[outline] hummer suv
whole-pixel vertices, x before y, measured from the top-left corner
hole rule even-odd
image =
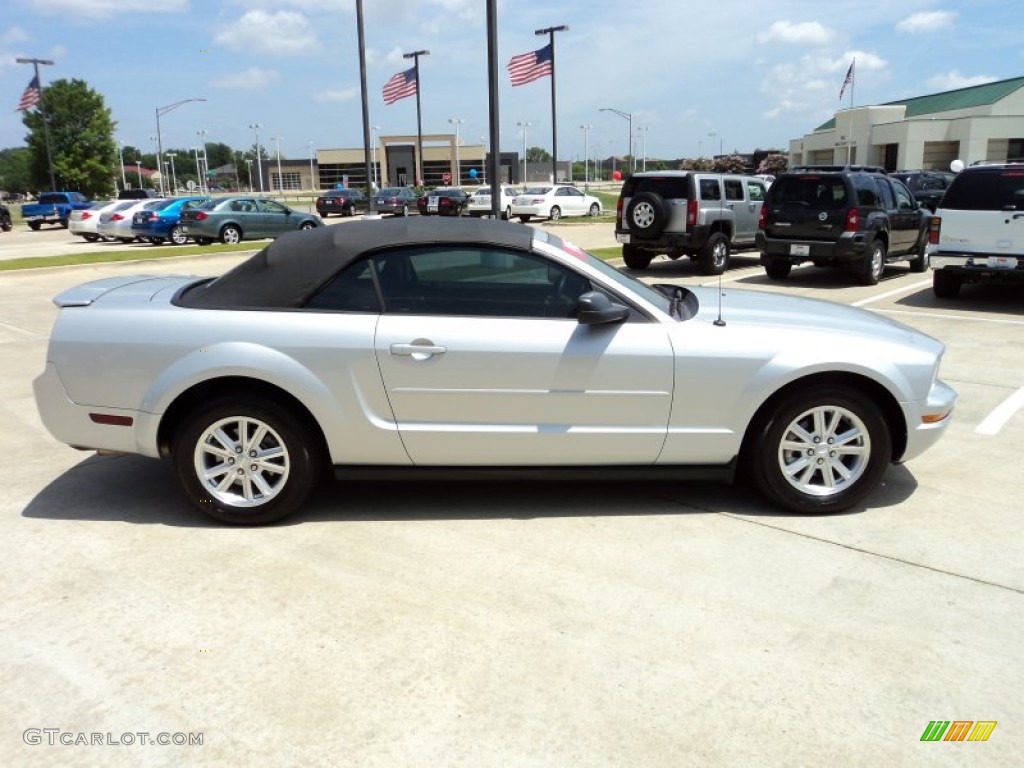
[[[766,188],[762,180],[747,176],[685,171],[661,171],[632,174],[624,183],[617,203],[615,231],[627,268],[645,269],[657,255],[664,254],[673,260],[685,256],[697,261],[703,274],[710,275],[720,274],[728,267],[731,251],[755,248],[755,236]]]
[[[961,171],[951,184],[933,218],[929,236],[933,274],[933,291],[938,298],[955,298],[965,282],[1024,282],[1024,163],[1002,163],[971,166]]]
[[[906,186],[877,167],[847,166],[804,166],[780,175],[770,187],[762,212],[756,241],[767,275],[773,279],[785,279],[793,266],[808,261],[819,267],[848,267],[865,286],[877,284],[887,263],[909,259],[911,272],[925,272],[928,266],[927,239],[931,213],[923,209]]]

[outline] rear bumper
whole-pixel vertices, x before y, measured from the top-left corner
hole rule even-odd
[[[940,270],[969,278],[1014,281],[1024,281],[1024,257],[1009,256],[994,254],[951,254],[939,252],[933,252],[930,257],[930,264],[933,270]]]
[[[663,232],[655,237],[645,237],[625,228],[617,227],[615,231],[615,235],[617,242],[647,251],[662,253],[673,251],[696,251],[703,247],[709,237],[710,229],[706,227],[697,227],[692,230],[684,232]]]
[[[796,238],[770,238],[763,230],[757,232],[755,239],[756,247],[760,251],[762,264],[769,260],[786,259],[797,265],[805,261],[827,264],[847,264],[859,262],[864,258],[868,245],[867,239],[864,233],[850,234],[844,233],[837,241],[824,241],[804,240]]]

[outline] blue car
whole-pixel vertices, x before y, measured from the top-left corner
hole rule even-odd
[[[182,210],[186,207],[194,207],[211,199],[207,195],[153,200],[133,215],[131,231],[134,235],[157,246],[168,240],[177,246],[187,243],[187,238],[180,230],[179,221]]]

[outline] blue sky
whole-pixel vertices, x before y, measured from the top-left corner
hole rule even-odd
[[[626,154],[630,123],[601,107],[633,113],[632,125],[650,157],[696,156],[699,152],[781,148],[832,116],[841,105],[838,92],[850,62],[856,56],[855,105],[877,103],[1024,75],[1024,55],[1018,5],[1000,0],[968,2],[749,0],[500,0],[498,9],[502,149],[520,150],[523,138],[516,122],[530,122],[526,143],[551,149],[550,78],[512,88],[503,69],[509,58],[545,44],[533,30],[567,23],[569,30],[556,35],[559,154],[582,157],[585,125],[589,125],[590,155]],[[284,158],[307,158],[310,142],[318,149],[362,144],[355,0],[17,0],[11,0],[0,42],[0,100],[10,105],[0,123],[0,148],[24,145],[21,113],[12,111],[31,76],[31,67],[14,63],[18,55],[55,59],[55,66],[42,68],[43,79],[80,78],[104,96],[118,125],[116,137],[150,151],[155,109],[190,97],[205,97],[207,102],[184,104],[161,119],[164,147],[194,147],[201,129],[208,139],[244,149],[255,141],[250,123],[262,123],[261,140],[272,150],[277,135]],[[458,119],[463,144],[479,143],[488,130],[485,0],[364,0],[370,121],[385,135],[416,133],[415,98],[384,106],[380,89],[393,74],[409,66],[402,53],[421,49],[421,88],[424,133],[453,132],[449,119]]]

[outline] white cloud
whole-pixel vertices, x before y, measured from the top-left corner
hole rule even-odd
[[[23,42],[29,39],[28,34],[20,27],[16,26],[12,26],[5,31],[2,37],[2,42],[6,44]]]
[[[252,10],[247,12],[238,20],[230,24],[215,37],[216,42],[232,49],[272,55],[295,55],[307,53],[319,47],[316,35],[306,16],[298,12],[282,11],[271,13],[261,10]]]
[[[855,78],[864,72],[885,72],[889,62],[874,54],[858,50],[844,52],[838,56],[827,55],[823,52],[814,54],[806,54],[796,61],[779,64],[771,68],[761,84],[761,92],[770,95],[772,106],[762,113],[765,118],[775,118],[791,115],[817,119],[823,109],[839,107],[838,95],[846,72],[852,60],[856,59]]]
[[[804,22],[796,23],[784,20],[775,22],[764,32],[757,37],[761,43],[770,42],[809,45],[822,45],[828,43],[832,38],[834,34],[832,30],[817,22]]]
[[[277,71],[270,69],[264,69],[257,67],[252,67],[242,72],[225,75],[211,81],[212,86],[239,90],[259,90],[279,79],[280,75]]]
[[[127,14],[154,13],[188,13],[190,9],[190,0],[33,0],[32,5],[33,10],[48,14],[60,15],[64,19],[84,20],[93,21]]]
[[[899,22],[896,26],[897,31],[913,34],[930,32],[946,28],[951,25],[957,14],[949,11],[928,11],[926,12],[918,12]]]
[[[318,102],[347,102],[352,100],[358,96],[360,92],[358,86],[340,90],[329,90],[314,94],[313,99]]]
[[[947,73],[937,75],[931,78],[927,81],[929,86],[939,92],[969,87],[984,84],[998,80],[999,78],[987,75],[965,76],[955,69]]]

